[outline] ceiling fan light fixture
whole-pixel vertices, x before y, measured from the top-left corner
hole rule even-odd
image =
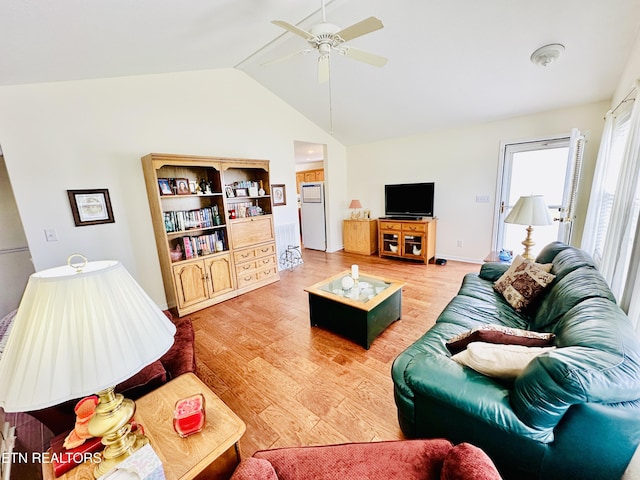
[[[531,55],[530,59],[532,63],[538,66],[542,67],[546,67],[550,65],[556,61],[561,55],[565,49],[564,45],[557,43],[553,43],[541,47],[534,51]]]

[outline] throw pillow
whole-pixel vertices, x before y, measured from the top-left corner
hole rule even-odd
[[[555,347],[528,347],[520,345],[506,345],[492,344],[481,342],[475,342],[468,345],[467,349],[453,356],[452,359],[462,365],[467,366],[478,372],[487,376],[507,380],[514,380],[535,357],[539,355],[555,349]]]
[[[446,344],[447,349],[451,352],[452,355],[464,350],[472,342],[481,342],[497,344],[505,344],[542,347],[552,345],[556,336],[552,333],[542,333],[503,326],[501,325],[490,324],[480,326],[465,332],[449,340]]]
[[[442,480],[500,480],[502,479],[494,464],[488,455],[481,449],[469,443],[460,443],[450,450],[445,458],[440,478]]]
[[[498,292],[502,294],[505,299],[516,311],[520,311],[527,307],[535,298],[541,294],[544,290],[554,279],[555,275],[548,273],[553,265],[551,264],[543,265],[528,261],[518,256],[510,268],[498,280],[494,285],[494,289]]]

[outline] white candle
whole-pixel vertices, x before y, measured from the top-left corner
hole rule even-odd
[[[351,270],[351,275],[353,279],[358,279],[359,277],[359,269],[358,265],[352,265]]]

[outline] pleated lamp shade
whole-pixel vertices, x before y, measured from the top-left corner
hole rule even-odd
[[[505,223],[536,226],[549,225],[553,223],[547,206],[542,195],[532,195],[530,196],[521,196],[504,220]]]
[[[64,266],[38,272],[30,277],[13,324],[8,341],[0,359],[0,406],[10,412],[36,410],[95,393],[124,381],[166,353],[174,342],[175,326],[143,290],[118,261],[87,262],[79,272],[76,267]]]

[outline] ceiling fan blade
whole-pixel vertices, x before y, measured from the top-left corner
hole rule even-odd
[[[328,55],[321,55],[318,59],[318,83],[324,83],[329,80],[330,72],[330,62],[329,64],[330,56]]]
[[[270,65],[279,63],[290,59],[296,56],[301,55],[305,55],[311,52],[313,50],[309,49],[304,49],[304,50],[293,52],[282,57],[277,58],[273,60],[271,60],[261,64],[261,66],[270,66]]]
[[[275,20],[270,23],[278,26],[307,40],[314,38],[314,35],[285,21]]]
[[[348,46],[342,46],[337,49],[338,53],[347,57],[378,67],[384,66],[388,62],[387,58],[374,54],[361,50]]]
[[[382,21],[375,17],[372,16],[368,18],[343,29],[335,34],[345,41],[345,42],[369,33],[377,30],[383,28]]]

